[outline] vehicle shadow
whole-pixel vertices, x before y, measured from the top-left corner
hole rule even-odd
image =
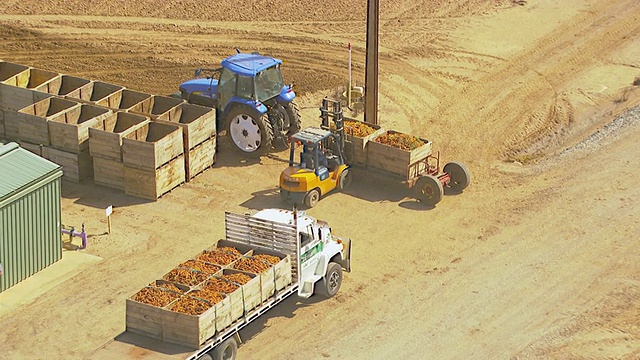
[[[280,193],[278,187],[271,188],[251,193],[252,197],[239,205],[248,209],[257,210],[261,210],[267,208],[277,208],[288,209],[292,206],[285,202],[280,199]]]
[[[325,300],[322,296],[313,296],[307,299],[301,298],[293,294],[271,309],[262,315],[258,317],[239,331],[239,335],[243,342],[248,341],[256,336],[266,328],[266,325],[269,319],[282,317],[289,318],[294,318],[296,310],[304,307],[311,306],[316,303]]]

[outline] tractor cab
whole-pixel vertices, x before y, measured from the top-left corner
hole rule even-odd
[[[320,197],[324,195],[337,187],[342,190],[348,183],[348,165],[345,164],[342,152],[338,144],[339,139],[332,131],[315,128],[307,128],[293,135],[290,149],[289,166],[282,173],[280,177],[280,193],[282,200],[290,203],[306,205],[311,208],[319,201]]]

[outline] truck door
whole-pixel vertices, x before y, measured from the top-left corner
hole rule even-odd
[[[308,228],[300,231],[300,238],[301,244],[300,255],[301,253],[300,259],[302,279],[309,279],[314,274],[319,259],[323,249],[323,243],[313,231],[313,227],[309,226]]]

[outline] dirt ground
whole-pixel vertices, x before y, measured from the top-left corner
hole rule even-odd
[[[383,127],[429,138],[445,161],[462,160],[473,174],[473,183],[463,194],[447,196],[434,208],[424,207],[400,184],[359,175],[349,192],[330,194],[308,213],[328,221],[336,234],[353,238],[353,272],[346,274],[340,294],[326,301],[289,299],[243,330],[239,359],[640,359],[640,204],[639,115],[617,118],[640,103],[640,3],[636,0],[490,1],[382,0],[380,18],[380,122]],[[354,77],[363,82],[366,2],[296,0],[279,3],[257,0],[238,10],[234,2],[209,8],[197,1],[5,0],[0,5],[0,59],[121,85],[154,94],[171,94],[198,66],[215,65],[237,47],[284,59],[284,75],[298,93],[304,125],[317,125],[319,101],[347,81],[347,42],[354,45]],[[91,235],[86,255],[102,260],[80,262],[75,271],[8,311],[0,312],[0,354],[6,359],[45,358],[61,359],[118,358],[95,350],[124,331],[125,298],[224,235],[223,211],[243,212],[282,206],[276,187],[287,154],[279,153],[254,161],[242,159],[221,146],[216,166],[155,202],[146,202],[99,186],[63,184],[63,223],[78,226],[83,221]],[[107,235],[104,209],[113,204],[112,233]],[[9,290],[0,295],[0,304],[22,294]],[[146,358],[143,351],[129,358]]]

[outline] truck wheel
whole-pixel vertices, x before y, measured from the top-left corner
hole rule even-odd
[[[227,339],[211,351],[209,353],[213,360],[234,360],[236,357],[238,346],[238,344],[234,336]]]
[[[348,169],[346,169],[342,171],[338,180],[338,190],[343,191],[350,185],[351,181],[351,176]]]
[[[342,280],[342,267],[338,264],[334,262],[329,262],[328,264],[326,273],[318,285],[320,286],[319,291],[325,297],[329,298],[337,294],[341,286]]]
[[[448,185],[451,189],[455,191],[460,192],[466,188],[470,183],[470,174],[467,169],[465,165],[459,162],[454,161],[446,164],[442,170],[450,175],[451,179]]]
[[[238,150],[245,155],[254,156],[259,156],[268,152],[271,148],[273,137],[272,127],[268,120],[266,115],[244,106],[236,106],[226,115],[227,133],[234,148]]]
[[[440,181],[435,177],[431,175],[427,175],[419,178],[415,186],[416,194],[416,198],[420,201],[428,205],[434,205],[441,201],[444,193],[443,187]]]
[[[319,193],[318,189],[311,189],[307,194],[304,199],[304,204],[310,208],[314,207],[318,202],[320,197],[320,193]]]

